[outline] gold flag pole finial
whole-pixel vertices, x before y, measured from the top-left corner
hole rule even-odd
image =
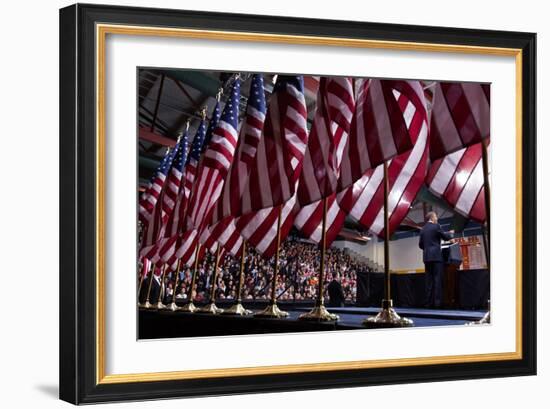
[[[218,90],[218,91],[216,95],[216,100],[219,102],[223,93],[223,87],[220,87]]]
[[[185,129],[180,132],[179,133],[177,138],[176,145],[180,143],[183,136],[189,129],[190,124],[190,120],[189,118],[186,120]]]
[[[206,106],[202,107],[202,108],[200,112],[201,117],[203,121],[206,119],[207,111],[207,107]]]

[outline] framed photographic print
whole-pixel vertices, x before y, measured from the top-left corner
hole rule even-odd
[[[536,374],[535,34],[141,8],[75,5],[60,10],[60,235],[60,398],[74,404],[254,392],[262,392]]]

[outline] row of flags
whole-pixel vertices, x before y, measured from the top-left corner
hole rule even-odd
[[[143,227],[139,257],[174,270],[178,263],[190,265],[206,251],[239,255],[245,242],[266,257],[271,257],[278,248],[277,227],[280,223],[280,240],[284,240],[294,226],[314,242],[321,242],[323,215],[326,201],[326,218],[327,246],[338,236],[347,214],[376,235],[384,235],[383,200],[383,163],[387,162],[389,182],[389,228],[391,234],[402,222],[421,187],[425,184],[436,195],[446,200],[456,211],[481,222],[485,220],[481,146],[489,136],[489,90],[487,85],[459,83],[438,83],[426,92],[419,81],[364,79],[321,77],[317,82],[316,111],[309,131],[307,123],[306,89],[303,76],[278,76],[271,97],[266,101],[262,74],[253,74],[250,83],[250,90],[244,117],[240,120],[241,78],[235,75],[222,113],[218,99],[207,128],[206,118],[202,118],[189,151],[188,134],[184,132],[173,149],[167,152],[139,201],[139,218]],[[428,107],[430,101],[432,105],[430,118]]]

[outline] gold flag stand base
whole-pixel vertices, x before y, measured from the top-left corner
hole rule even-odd
[[[145,301],[147,302],[143,305],[143,308],[148,309],[152,309],[153,307],[153,303],[152,305],[149,301]]]
[[[299,317],[300,320],[317,321],[339,321],[339,316],[335,314],[331,313],[326,309],[324,305],[316,306],[309,312],[302,314]]]
[[[219,314],[223,312],[224,310],[216,306],[215,302],[210,302],[210,303],[198,309],[197,312],[209,314]]]
[[[166,309],[167,307],[166,305],[159,301],[155,306],[156,309],[161,310]]]
[[[490,306],[491,304],[489,299],[488,304],[488,310],[487,312],[480,320],[472,322],[467,323],[464,325],[477,325],[490,324],[491,320],[490,319]]]
[[[490,324],[490,311],[487,311],[487,312],[480,320],[476,321],[470,322],[464,325],[477,325]]]
[[[197,311],[197,308],[192,301],[182,307],[179,308],[180,311],[188,313],[193,313]]]
[[[376,316],[367,318],[363,321],[363,325],[368,328],[387,328],[410,327],[414,326],[414,322],[412,320],[398,315],[393,308],[393,304],[392,300],[382,300],[382,308]]]
[[[289,313],[281,310],[280,310],[276,303],[270,303],[265,309],[261,311],[254,314],[254,317],[263,318],[284,318],[288,317]]]
[[[181,308],[174,302],[173,302],[166,308],[174,312],[180,310]]]
[[[224,310],[221,314],[234,315],[239,315],[241,316],[248,315],[252,314],[252,311],[245,308],[244,307],[240,302],[238,302],[229,308]]]
[[[138,301],[138,308],[145,308],[145,303],[139,303]]]

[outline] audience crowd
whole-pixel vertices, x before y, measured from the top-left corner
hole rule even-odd
[[[282,245],[280,251],[280,267],[277,279],[276,294],[278,301],[290,301],[313,300],[317,298],[318,283],[321,253],[318,245],[312,244],[296,238],[289,238]],[[275,257],[268,259],[264,258],[250,247],[247,251],[245,263],[242,297],[243,301],[250,300],[265,300],[271,297],[271,285]],[[330,247],[326,254],[325,286],[324,297],[328,299],[326,289],[329,282],[336,276],[342,287],[347,302],[355,302],[357,273],[370,271],[368,266],[355,260],[342,249]],[[241,259],[226,254],[220,262],[215,293],[216,300],[233,300],[237,298],[237,292]],[[194,301],[199,303],[210,301],[211,283],[215,262],[215,255],[208,253],[199,264]],[[188,299],[192,271],[188,268],[180,273],[180,277],[176,292],[177,300]],[[173,278],[168,276],[166,280],[166,288],[165,297],[171,300],[173,293]]]

